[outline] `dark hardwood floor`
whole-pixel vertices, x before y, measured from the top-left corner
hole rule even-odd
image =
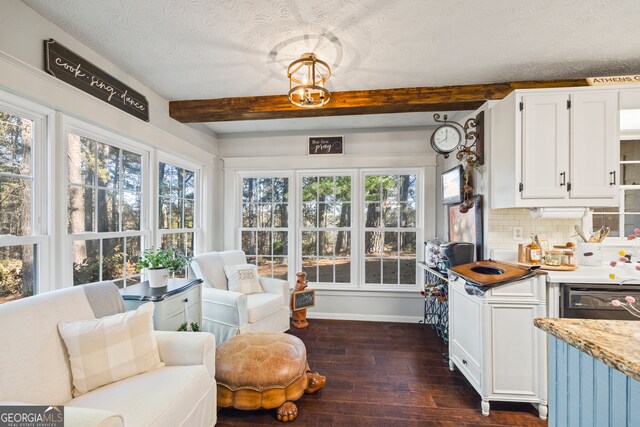
[[[292,329],[291,333],[301,338],[307,346],[309,366],[328,378],[326,387],[314,395],[304,395],[297,403],[299,415],[294,424],[300,426],[468,426],[474,425],[529,426],[544,426],[548,424],[539,419],[534,408],[529,404],[491,402],[491,414],[486,418],[480,413],[480,397],[459,371],[451,372],[443,356],[447,348],[430,327],[411,324],[309,319],[310,327],[304,330]],[[218,412],[218,426],[257,425],[281,425],[274,417],[274,410],[244,411],[227,408]]]

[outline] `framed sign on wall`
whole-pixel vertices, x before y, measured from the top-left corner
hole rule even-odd
[[[344,140],[343,136],[323,136],[321,137],[309,137],[308,155],[331,154],[344,154]]]

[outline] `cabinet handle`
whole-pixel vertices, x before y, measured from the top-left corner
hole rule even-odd
[[[561,181],[560,186],[565,186],[566,184],[566,172],[562,172],[561,174],[560,172],[560,176],[562,179],[562,183]]]
[[[188,298],[186,298],[182,301],[186,303],[189,301]]]
[[[464,365],[467,365],[467,361],[463,359],[462,361]]]
[[[616,185],[616,171],[612,171],[611,173],[610,171],[610,184],[611,186]]]

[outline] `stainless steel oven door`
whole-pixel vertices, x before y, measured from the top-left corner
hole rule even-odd
[[[624,301],[625,296],[631,296],[640,301],[640,286],[636,285],[592,284],[562,284],[561,293],[560,317],[569,318],[600,319],[623,320],[640,320],[621,307],[614,307],[610,302],[614,300]]]

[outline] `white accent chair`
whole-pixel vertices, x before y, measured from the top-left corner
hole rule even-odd
[[[228,282],[222,266],[247,264],[245,253],[240,250],[226,251],[205,253],[195,256],[191,264],[191,268],[197,277],[203,280],[202,295],[202,331],[214,333],[218,347],[227,340],[241,333],[263,331],[272,331],[283,332],[289,330],[290,326],[289,293],[289,285],[287,281],[272,278],[260,277],[259,282],[265,292],[247,295],[228,290]]]

